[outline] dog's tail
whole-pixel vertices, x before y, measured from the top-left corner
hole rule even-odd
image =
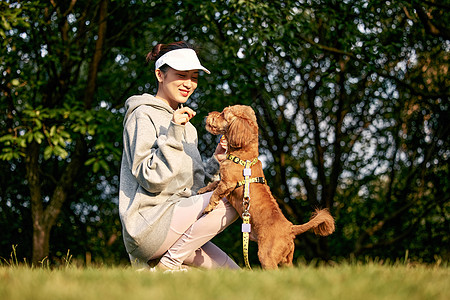
[[[327,236],[334,232],[335,228],[335,223],[333,218],[327,209],[316,209],[311,218],[309,222],[301,225],[293,225],[293,231],[296,236],[307,231],[313,229],[316,235]]]

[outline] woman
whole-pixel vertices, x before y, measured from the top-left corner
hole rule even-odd
[[[227,200],[223,199],[218,207],[206,216],[202,214],[212,193],[196,195],[197,190],[205,185],[205,179],[210,180],[217,176],[219,168],[219,161],[225,158],[226,142],[219,143],[212,158],[204,166],[197,147],[198,138],[196,129],[189,121],[197,113],[188,107],[183,106],[196,88],[198,83],[199,70],[210,73],[199,61],[195,51],[187,44],[183,42],[167,44],[158,44],[146,58],[155,61],[155,73],[157,81],[157,95],[146,94],[130,97],[125,104],[127,111],[125,116],[123,137],[124,145],[121,168],[120,182],[119,209],[123,230],[124,243],[133,265],[138,266],[146,265],[151,260],[159,260],[155,269],[168,270],[185,270],[185,265],[209,268],[225,267],[235,269],[240,268],[227,255],[209,240],[237,219],[237,213]]]

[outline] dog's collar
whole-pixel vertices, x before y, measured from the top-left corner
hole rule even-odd
[[[259,183],[266,184],[266,181],[264,177],[253,177],[248,180],[249,183]],[[241,181],[238,181],[236,187],[237,188],[245,184],[245,179]]]
[[[229,160],[233,161],[234,163],[239,164],[245,167],[246,163],[247,162],[243,160],[238,157],[235,156],[231,154],[228,154],[226,158]],[[256,158],[251,161],[249,166],[251,167],[252,166],[258,162],[258,158]]]

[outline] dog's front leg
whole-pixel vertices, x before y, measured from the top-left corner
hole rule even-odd
[[[216,189],[220,181],[215,181],[208,184],[208,185],[198,190],[197,194],[204,194],[204,193],[212,191]]]
[[[232,191],[234,187],[233,185],[230,186],[225,184],[223,181],[220,181],[216,188],[211,196],[208,206],[204,209],[204,214],[206,214],[212,211],[218,204],[220,200],[229,195]]]

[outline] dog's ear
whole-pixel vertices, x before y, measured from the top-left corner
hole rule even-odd
[[[255,137],[258,133],[258,129],[256,121],[256,117],[253,110],[247,106],[235,105],[237,106],[230,107],[229,110],[225,111],[225,118],[229,123],[227,132],[225,135],[228,143],[230,147],[237,148],[241,148],[253,141]]]
[[[220,118],[220,113],[216,111],[212,111],[214,112],[210,112],[206,118],[206,127],[207,131],[211,133],[216,135],[223,131],[223,127],[225,127],[224,123],[224,119]]]

